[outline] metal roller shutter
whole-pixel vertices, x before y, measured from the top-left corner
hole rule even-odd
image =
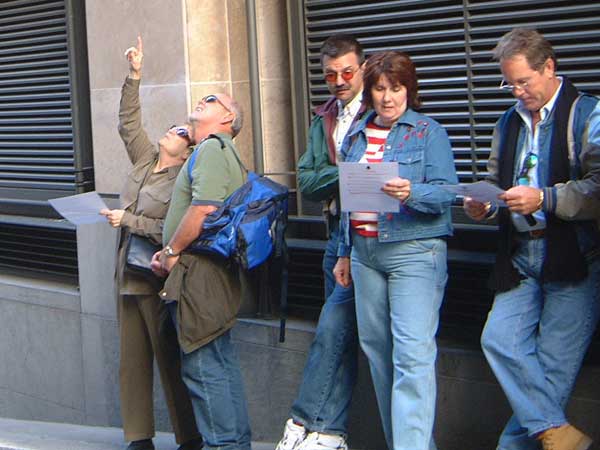
[[[93,190],[93,157],[92,152],[84,2],[77,0],[5,0],[0,3],[0,249],[0,266],[11,268],[71,276],[77,275],[77,263],[75,231],[65,222],[38,219],[57,217],[46,199]]]
[[[559,62],[559,72],[570,77],[579,88],[594,93],[600,93],[600,3],[593,1],[533,1],[501,0],[489,1],[433,0],[365,1],[305,0],[303,12],[307,91],[302,94],[308,97],[310,110],[327,98],[328,92],[322,76],[319,58],[319,48],[325,38],[334,33],[346,32],[355,35],[363,45],[368,55],[381,50],[396,49],[408,52],[417,65],[420,92],[423,102],[422,112],[433,117],[445,126],[451,138],[457,171],[461,182],[472,182],[484,177],[493,125],[498,117],[513,101],[511,95],[498,90],[501,77],[497,64],[491,60],[491,50],[501,35],[516,26],[536,27],[553,43]]]
[[[501,76],[497,63],[491,60],[491,50],[501,35],[518,26],[537,28],[553,45],[558,59],[558,73],[568,76],[578,88],[597,95],[600,94],[600,3],[593,1],[541,1],[518,2],[513,0],[495,1],[471,1],[467,3],[469,34],[470,78],[472,101],[473,140],[471,145],[476,159],[477,172],[473,178],[479,178],[486,175],[485,164],[489,155],[492,131],[495,122],[501,113],[515,102],[509,93],[499,92],[498,86],[501,81]]]
[[[50,211],[44,206],[47,199],[93,189],[92,155],[89,136],[84,136],[89,130],[89,93],[86,83],[80,83],[83,66],[87,69],[87,59],[79,59],[85,50],[74,48],[77,30],[73,27],[82,25],[68,22],[81,14],[82,2],[38,0],[16,0],[0,2],[0,201],[11,210],[24,201],[29,203],[21,212],[27,215],[45,215]],[[79,88],[83,89],[81,93],[75,92]],[[74,124],[80,124],[80,130]]]
[[[364,46],[367,56],[377,51],[391,49],[407,51],[416,63],[423,106],[422,112],[433,117],[445,126],[451,139],[455,162],[460,181],[466,183],[485,178],[493,127],[500,114],[515,102],[512,96],[499,90],[501,76],[498,65],[491,57],[491,50],[502,35],[516,26],[534,27],[544,34],[552,43],[557,54],[559,74],[567,75],[581,90],[600,95],[600,1],[515,0],[378,0],[304,0],[300,2],[288,0],[291,73],[302,75],[292,77],[295,149],[297,156],[304,151],[310,114],[313,108],[325,100],[329,94],[322,77],[319,57],[320,44],[331,34],[344,32],[355,35]],[[472,225],[457,206],[454,216],[456,235],[448,242],[451,249],[446,301],[442,310],[442,335],[461,336],[476,343],[492,298],[484,286],[497,241],[494,226]],[[294,305],[299,310],[310,311],[322,303],[319,292],[303,289]],[[316,204],[303,200],[299,194],[297,201],[299,216],[319,215],[320,210]],[[299,286],[306,286],[304,270],[289,276]],[[310,264],[309,257],[298,249],[298,264]]]

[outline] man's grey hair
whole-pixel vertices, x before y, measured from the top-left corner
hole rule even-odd
[[[556,68],[557,63],[555,53],[550,43],[540,33],[533,29],[521,28],[515,28],[503,36],[493,50],[493,58],[499,62],[513,58],[520,55],[524,56],[531,68],[537,71],[541,71],[548,58],[553,59]]]
[[[235,99],[231,98],[231,107],[233,114],[234,112],[235,117],[231,124],[232,134],[233,138],[237,136],[241,130],[243,125],[243,111],[240,105]]]

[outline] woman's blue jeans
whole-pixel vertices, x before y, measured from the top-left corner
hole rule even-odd
[[[323,267],[325,286],[325,303],[321,311],[314,339],[308,354],[298,395],[291,409],[291,416],[296,422],[304,425],[309,431],[326,432],[332,434],[347,434],[348,412],[357,376],[357,361],[358,343],[353,285],[347,288],[336,284],[333,274],[333,268],[337,260],[337,249],[339,236],[337,223],[334,223],[327,245],[323,261]]]
[[[598,258],[588,263],[588,277],[579,283],[553,282],[540,282],[545,248],[545,239],[520,239],[512,262],[525,277],[516,288],[496,295],[481,338],[482,348],[487,359],[506,395],[514,413],[499,439],[498,450],[526,450],[539,448],[539,442],[534,439],[537,434],[547,429],[565,424],[567,420],[564,411],[587,348],[590,342],[600,315],[600,262]]]
[[[432,433],[435,415],[436,389],[435,362],[437,351],[435,339],[447,276],[447,249],[445,240],[434,238],[380,244],[376,238],[367,238],[354,234],[351,267],[355,287],[357,318],[360,344],[369,362],[384,431],[389,448],[395,450],[426,450],[435,448]]]
[[[182,378],[188,389],[192,403],[198,427],[204,439],[205,449],[210,450],[251,450],[251,435],[243,386],[243,382],[236,350],[231,341],[230,330],[223,334],[207,344],[189,353],[181,353]],[[170,302],[168,307],[172,319],[176,326],[176,314],[177,302]]]

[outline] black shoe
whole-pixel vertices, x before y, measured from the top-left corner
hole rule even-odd
[[[155,448],[153,444],[152,439],[146,439],[142,440],[132,441],[128,446],[126,450],[155,450]]]
[[[177,450],[201,450],[203,447],[203,439],[200,437],[189,440],[180,446],[179,446]]]

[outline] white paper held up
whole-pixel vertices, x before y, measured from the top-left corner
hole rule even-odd
[[[400,212],[400,202],[384,193],[381,189],[387,181],[398,176],[398,164],[395,162],[368,163],[346,162],[339,162],[339,171],[341,210],[347,212],[359,211],[388,212]]]
[[[66,197],[62,197],[48,200],[51,206],[63,217],[75,225],[89,224],[96,223],[107,222],[107,218],[99,213],[101,209],[107,208],[105,203],[96,191]]]

